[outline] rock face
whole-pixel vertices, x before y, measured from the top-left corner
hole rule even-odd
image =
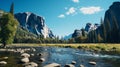
[[[99,26],[99,24],[95,24],[87,23],[85,27],[85,31],[89,32],[93,30],[96,30]]]
[[[114,2],[105,13],[104,22],[105,25],[108,19],[112,28],[113,26],[113,19],[114,17],[119,27],[119,31],[120,29],[120,2]]]
[[[82,36],[82,31],[77,29],[76,29],[72,35],[73,39],[75,37]]]
[[[37,35],[42,35],[44,38],[49,37],[51,38],[54,37],[53,33],[52,32],[47,26],[45,23],[45,19],[43,17],[39,16],[36,15],[36,14],[29,12],[25,12],[23,13],[19,13],[15,14],[15,18],[19,21],[21,27],[29,31],[30,32],[31,32]]]
[[[87,34],[91,31],[94,30],[96,30],[100,25],[99,24],[95,24],[87,23],[84,30],[86,35]],[[76,29],[72,35],[73,39],[75,37],[82,36],[82,29],[80,30]]]

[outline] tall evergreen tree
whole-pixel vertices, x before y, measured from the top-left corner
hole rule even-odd
[[[106,30],[105,25],[101,17],[101,25],[103,36],[104,43],[106,43]]]
[[[85,31],[83,27],[81,30],[82,32],[82,36],[84,36],[85,38],[86,33],[85,35]]]
[[[101,36],[100,35],[99,33],[97,36],[98,40],[97,38],[97,43],[101,43],[103,40]]]
[[[12,3],[10,8],[10,12],[13,16],[14,14],[14,3]]]
[[[120,40],[119,32],[119,28],[118,23],[115,16],[114,15],[112,19],[113,21],[113,25],[112,34],[112,38],[114,41],[112,42],[117,43],[120,41],[119,38]]]
[[[99,42],[98,41],[97,33],[95,29],[94,31],[94,35],[95,43]]]
[[[107,18],[105,22],[106,22],[105,29],[106,27],[106,40],[107,42],[111,42],[112,38],[111,40],[111,25],[109,20]]]
[[[13,42],[15,34],[17,29],[18,22],[15,18],[14,20],[14,16],[10,13],[6,14],[4,14],[0,20],[1,27],[0,36],[0,37],[4,48],[7,44],[11,44]]]

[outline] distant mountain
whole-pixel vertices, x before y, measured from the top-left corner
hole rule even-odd
[[[95,30],[101,25],[97,24],[87,23],[84,30],[86,35],[89,34],[90,31]],[[80,29],[76,29],[72,35],[73,39],[75,37],[82,36],[82,29],[78,30]]]
[[[42,17],[30,12],[26,12],[22,13],[19,13],[15,14],[15,18],[19,21],[21,28],[23,28],[34,34],[38,35],[39,36],[40,35],[41,37],[41,35],[45,38],[50,37],[48,38],[53,38],[54,36],[52,32],[47,26],[45,23],[45,19]]]
[[[65,35],[63,39],[66,40],[70,39],[71,37],[72,39],[72,34],[70,34],[66,36]]]
[[[91,30],[96,30],[100,25],[96,23],[96,24],[87,23],[85,27],[85,31],[88,32],[93,31]]]
[[[73,38],[80,36],[82,36],[82,31],[77,29],[76,29],[72,35]]]

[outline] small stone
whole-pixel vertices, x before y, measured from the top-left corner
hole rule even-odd
[[[35,48],[31,48],[34,53],[36,50]]]
[[[96,62],[91,62],[93,61],[89,62],[89,64],[94,65],[96,65]]]
[[[29,58],[24,58],[20,60],[22,61],[20,62],[27,63],[29,62]]]
[[[81,64],[80,67],[85,67],[85,66]]]
[[[24,53],[20,55],[23,57],[30,57],[30,55],[28,53]]]
[[[8,57],[4,57],[1,59],[6,59],[4,60],[8,59]]]
[[[31,54],[31,56],[34,56],[34,54]]]
[[[3,65],[1,64],[5,65],[8,63],[4,61],[0,61],[0,65]]]
[[[26,51],[22,50],[18,52],[22,53],[21,54],[25,52]]]
[[[75,67],[75,66],[71,64],[67,64],[63,67]]]
[[[73,65],[77,63],[74,61],[72,61],[71,64],[73,64]]]
[[[50,64],[49,64],[43,67],[61,67],[61,65],[57,63],[52,63]]]
[[[38,61],[43,62],[46,60],[44,58],[39,58],[41,59]]]
[[[26,67],[38,67],[38,64],[34,62],[30,62],[23,65]]]

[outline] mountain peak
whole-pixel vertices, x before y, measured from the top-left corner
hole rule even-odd
[[[26,29],[30,32],[31,32],[37,35],[43,35],[44,37],[45,38],[50,37],[50,38],[54,37],[53,33],[51,31],[47,26],[45,23],[45,20],[42,18],[44,17],[42,17],[30,12],[22,12],[24,13],[19,13],[15,14],[15,18],[19,21],[20,25],[21,26]]]
[[[113,9],[120,8],[120,2],[114,2],[110,7],[110,9]]]
[[[100,25],[96,23],[96,24],[87,23],[85,27],[85,31],[90,32],[92,30],[96,30]]]

